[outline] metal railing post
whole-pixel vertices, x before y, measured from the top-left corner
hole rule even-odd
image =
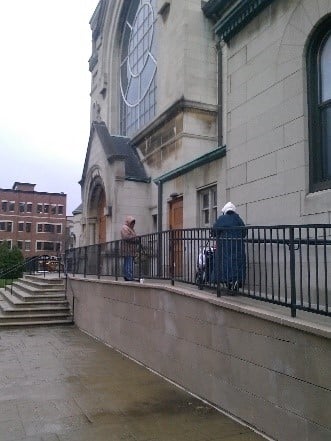
[[[116,282],[118,280],[119,268],[119,264],[120,252],[119,254],[120,243],[121,242],[117,241],[115,243],[115,278]]]
[[[142,250],[141,237],[139,237],[138,240],[139,252],[138,256],[139,260],[138,265],[138,279],[140,280],[142,277]]]
[[[97,247],[97,278],[100,279],[101,271],[101,244],[98,244]]]
[[[87,272],[87,246],[85,246],[84,253],[84,278],[86,278]]]
[[[290,272],[291,294],[291,315],[292,317],[296,317],[296,290],[295,269],[295,257],[294,236],[294,227],[290,227],[289,230],[289,239],[290,261]]]

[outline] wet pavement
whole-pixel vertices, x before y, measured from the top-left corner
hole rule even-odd
[[[264,439],[249,429],[243,426],[136,363],[83,333],[73,326],[57,327],[34,327],[22,329],[0,329],[0,441],[176,441],[260,441]]]

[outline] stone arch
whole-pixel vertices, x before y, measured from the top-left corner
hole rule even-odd
[[[107,198],[105,186],[98,167],[94,167],[90,171],[86,189],[85,208],[85,213],[87,232],[86,230],[87,244],[106,243],[107,231],[106,214]]]
[[[277,80],[280,81],[286,77],[294,73],[298,70],[298,65],[304,72],[306,48],[309,37],[322,19],[328,14],[330,14],[330,8],[331,4],[325,1],[319,0],[315,2],[311,2],[311,0],[296,0],[296,4],[285,27],[280,44],[277,59]]]

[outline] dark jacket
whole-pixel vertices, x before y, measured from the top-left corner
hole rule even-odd
[[[214,269],[214,282],[219,282],[228,284],[232,284],[238,282],[241,287],[245,281],[246,273],[246,262],[244,237],[246,236],[246,228],[233,228],[236,227],[244,227],[245,225],[243,221],[237,213],[229,210],[227,213],[220,216],[216,221],[212,229],[212,236],[216,238],[216,251]]]

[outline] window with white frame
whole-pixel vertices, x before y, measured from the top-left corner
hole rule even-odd
[[[31,249],[31,241],[25,241],[25,251],[30,251]]]
[[[208,228],[213,225],[217,218],[217,186],[215,185],[203,189],[198,192],[199,212],[199,226]]]
[[[37,226],[37,232],[40,233],[54,233],[61,234],[62,232],[62,224],[44,223],[38,223]]]
[[[41,241],[36,241],[36,250],[39,251],[61,251],[61,243],[59,242]]]
[[[18,222],[18,230],[19,232],[23,232],[24,230],[24,222]]]
[[[12,239],[7,239],[9,240],[0,240],[0,245],[3,245],[1,244],[6,243],[9,249],[12,249]]]
[[[1,221],[0,224],[0,231],[12,232],[12,223],[13,225],[12,221]]]

